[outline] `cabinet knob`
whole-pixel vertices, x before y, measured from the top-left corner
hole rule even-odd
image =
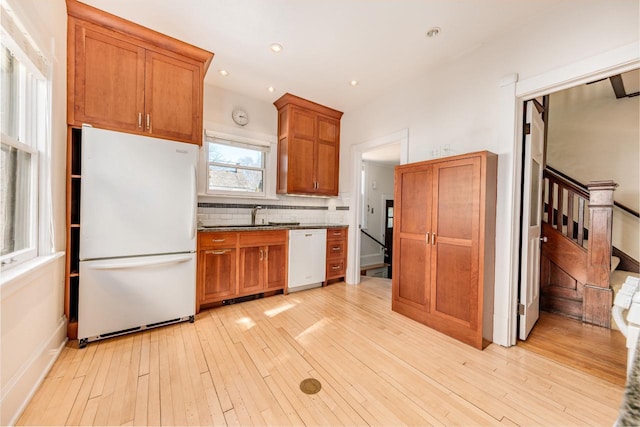
[[[140,111],[138,114],[138,128],[142,128],[142,114]]]
[[[336,252],[341,250],[341,247],[339,246],[334,246],[333,248],[332,246],[332,251]]]
[[[212,239],[212,242],[216,243],[220,243],[225,241],[225,239]]]
[[[146,115],[146,125],[147,131],[151,132],[151,120],[150,115],[148,112]]]
[[[334,270],[338,270],[342,267],[339,265],[335,265],[331,267],[331,270],[336,271]]]

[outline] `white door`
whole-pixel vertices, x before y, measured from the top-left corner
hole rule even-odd
[[[195,145],[88,127],[82,127],[82,174],[80,202],[80,259],[85,260],[117,257],[189,252],[196,250],[196,168],[199,148]]]
[[[527,122],[529,126],[529,132],[525,137],[524,166],[524,186],[522,218],[522,245],[520,299],[519,339],[525,340],[539,317],[540,289],[540,271],[542,192],[543,187],[544,125],[542,115],[536,107],[534,101],[528,101],[526,106]]]

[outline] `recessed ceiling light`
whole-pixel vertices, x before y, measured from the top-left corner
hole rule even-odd
[[[220,69],[219,72],[219,74],[226,77],[229,74],[228,71],[224,70],[225,69]]]
[[[350,83],[351,86],[356,86],[360,83],[356,80],[351,80]]]
[[[274,92],[275,88],[273,86],[269,86],[268,89],[269,92],[272,93]]]
[[[273,52],[278,53],[282,51],[283,50],[283,46],[277,43],[274,43],[270,45],[270,48]]]
[[[426,36],[430,38],[436,37],[440,33],[441,29],[438,27],[433,27],[426,32]]]

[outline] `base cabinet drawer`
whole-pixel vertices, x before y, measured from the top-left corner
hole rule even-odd
[[[342,259],[338,261],[328,261],[327,266],[326,276],[327,280],[332,279],[343,277],[345,276],[345,263]]]
[[[326,281],[342,278],[344,278],[346,274],[347,256],[347,250],[348,228],[344,227],[327,229],[326,263]]]

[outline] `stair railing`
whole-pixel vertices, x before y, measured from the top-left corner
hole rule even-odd
[[[545,206],[543,220],[556,230],[582,247],[587,239],[586,283],[584,283],[582,321],[610,328],[610,312],[613,301],[613,295],[610,285],[610,272],[612,248],[612,225],[614,201],[613,193],[618,185],[612,181],[602,181],[590,182],[585,189],[580,187],[578,183],[546,168],[544,172]]]
[[[575,183],[566,179],[559,174],[547,168],[544,171],[544,204],[545,208],[543,217],[543,221],[548,223],[559,232],[575,242],[580,246],[584,246],[584,240],[588,237],[587,222],[589,217],[588,210],[589,193],[586,188],[582,188]]]

